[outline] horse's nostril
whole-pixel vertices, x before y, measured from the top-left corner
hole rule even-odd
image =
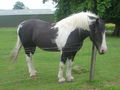
[[[103,49],[101,53],[104,54],[105,53]]]
[[[105,52],[104,48],[103,50],[102,48],[100,51],[100,54],[104,54]]]
[[[104,50],[102,50],[102,53],[104,53]]]
[[[99,54],[105,54],[107,50],[107,48],[105,47],[101,47],[99,52],[101,53]]]

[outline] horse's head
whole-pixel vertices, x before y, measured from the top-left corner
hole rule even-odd
[[[91,19],[95,19],[91,22],[93,23],[90,25],[90,38],[96,47],[98,51],[100,54],[104,54],[107,50],[106,40],[105,31],[105,25],[103,21],[104,20],[102,20],[99,18],[88,17]]]

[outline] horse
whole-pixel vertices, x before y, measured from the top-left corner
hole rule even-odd
[[[18,25],[17,34],[17,40],[16,45],[11,55],[11,58],[12,60],[16,60],[19,53],[21,47],[23,46],[25,52],[28,69],[29,73],[30,73],[30,77],[36,76],[37,71],[35,69],[32,63],[32,56],[34,55],[36,48],[37,47],[38,47],[43,50],[56,52],[60,52],[61,56],[60,64],[59,65],[58,78],[58,82],[70,81],[68,82],[74,81],[74,78],[71,73],[73,64],[74,58],[76,54],[81,48],[85,39],[85,38],[90,37],[90,40],[93,42],[97,49],[100,55],[106,53],[107,50],[105,28],[105,24],[103,20],[98,16],[95,14],[91,12],[87,11],[88,12],[81,12],[74,14],[71,15],[55,23],[52,23],[44,21],[37,19],[32,19],[26,20],[22,22]],[[63,73],[65,64],[67,64],[66,71],[66,81],[65,78],[63,77]]]

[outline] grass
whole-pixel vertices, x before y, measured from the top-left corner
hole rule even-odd
[[[80,66],[83,70],[87,70],[84,72],[79,73],[75,72],[72,72],[74,77],[75,77],[75,81],[71,83],[67,83],[67,82],[61,84],[57,82],[57,77],[59,60],[59,53],[43,51],[37,48],[37,50],[34,56],[33,57],[33,62],[38,72],[37,78],[36,80],[32,80],[29,76],[26,63],[23,48],[20,52],[17,62],[13,63],[9,62],[8,57],[11,51],[15,44],[16,40],[16,28],[0,28],[0,76],[0,90],[120,90],[120,38],[114,37],[107,37],[108,52],[104,55],[101,55],[97,54],[96,68],[95,72],[95,76],[94,81],[90,82],[89,79],[89,72],[91,53],[91,41],[87,38],[84,43],[83,48],[76,54],[74,65],[80,65]]]

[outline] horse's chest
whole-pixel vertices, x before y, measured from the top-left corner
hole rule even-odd
[[[59,49],[62,50],[62,48],[63,48],[67,45],[71,45],[69,44],[74,45],[79,43],[79,37],[78,30],[75,30],[71,32],[72,31],[67,30],[61,31],[63,30],[59,31],[58,30],[58,35],[55,41],[56,41],[56,43]]]

